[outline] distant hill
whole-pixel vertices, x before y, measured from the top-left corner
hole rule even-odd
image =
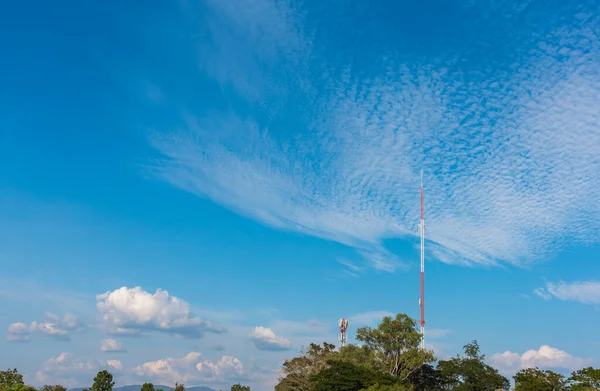
[[[118,387],[114,387],[112,391],[140,391],[142,386],[141,384],[139,385],[129,385]],[[206,387],[201,386],[187,387],[186,385],[185,390],[188,391],[214,391],[216,390]],[[171,387],[163,385],[154,385],[154,389],[157,390],[161,389],[165,391],[173,391],[175,387]],[[74,388],[67,391],[82,391],[86,388]]]

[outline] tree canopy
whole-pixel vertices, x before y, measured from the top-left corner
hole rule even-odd
[[[106,370],[101,370],[103,371],[98,372],[95,378],[94,377],[94,382],[91,388],[91,391],[111,391],[115,383],[113,380],[113,375]]]

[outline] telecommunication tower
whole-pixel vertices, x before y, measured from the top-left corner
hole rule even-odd
[[[340,321],[338,322],[340,330],[340,338],[341,346],[343,347],[347,341],[347,335],[346,333],[348,325],[348,320],[343,318],[338,320]]]
[[[423,177],[423,172],[421,169],[420,194],[420,222],[419,226],[420,236],[420,297],[419,301],[420,309],[420,319],[419,323],[421,328],[421,332],[422,338],[421,345],[422,349],[425,349],[425,310],[424,287],[424,276],[425,272],[424,255],[424,234],[425,230],[424,209],[424,200]]]

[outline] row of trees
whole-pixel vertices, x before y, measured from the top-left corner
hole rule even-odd
[[[438,361],[436,366],[431,365],[437,361],[432,352],[420,349],[421,336],[415,321],[405,314],[398,314],[395,318],[385,317],[376,328],[363,327],[357,330],[356,339],[361,345],[348,345],[336,350],[334,345],[326,343],[321,345],[311,344],[300,356],[283,362],[283,375],[275,388],[276,391],[476,391],[509,390],[510,385],[509,379],[503,376],[494,368],[486,363],[477,341],[473,341],[464,346],[464,353],[453,358]],[[524,369],[514,375],[515,391],[585,391],[600,390],[600,370],[590,367],[574,372],[568,378],[552,371],[535,368]]]
[[[0,391],[67,391],[66,388],[60,385],[45,385],[38,390],[34,387],[24,384],[23,375],[18,373],[17,369],[9,369],[6,371],[0,371]],[[82,391],[112,391],[115,384],[112,374],[106,370],[103,370],[98,372],[94,379],[94,383],[90,389],[85,389]],[[229,391],[251,391],[250,387],[239,384],[234,384]],[[164,391],[161,389],[155,390],[153,383],[144,383],[139,391]],[[185,385],[176,383],[174,391],[185,391]]]
[[[398,314],[395,318],[385,317],[376,328],[363,327],[357,330],[356,339],[361,345],[348,345],[336,350],[334,345],[326,343],[320,345],[312,344],[298,356],[283,363],[283,374],[274,391],[485,391],[508,390],[510,386],[509,379],[500,374],[496,369],[486,363],[477,341],[473,341],[464,346],[464,354],[445,360],[436,361],[433,352],[420,349],[421,336],[415,321],[405,314]],[[535,368],[524,369],[513,375],[515,391],[600,391],[600,370],[589,367],[574,372],[568,377],[552,371]],[[38,391],[35,387],[24,385],[22,376],[15,370],[0,371],[0,391]],[[88,391],[112,391],[114,383],[112,374],[105,370],[96,375],[93,386]],[[43,386],[40,391],[67,391],[63,386]],[[236,384],[231,387],[231,391],[250,391],[249,387]],[[140,391],[156,391],[152,383],[145,383]],[[185,391],[184,385],[176,384],[175,391]]]

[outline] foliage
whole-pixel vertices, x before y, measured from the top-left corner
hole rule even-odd
[[[144,383],[141,388],[141,391],[155,391],[153,383]]]
[[[561,375],[549,370],[541,370],[537,368],[528,368],[520,371],[514,375],[515,385],[515,391],[557,391],[566,389],[566,381],[563,375]]]
[[[383,385],[377,384],[373,385],[366,389],[360,390],[363,391],[407,391],[409,390],[406,386],[399,383],[395,383],[397,384],[387,385]]]
[[[250,387],[248,386],[243,386],[240,384],[235,384],[231,386],[231,391],[251,391]]]
[[[8,391],[36,391],[38,390],[34,387],[28,385],[22,384],[18,384],[14,385],[3,390]]]
[[[322,346],[315,344],[310,344],[308,349],[303,349],[303,354],[299,357],[294,358],[291,360],[286,360],[283,365],[283,370],[284,376],[275,388],[276,391],[311,391],[311,377],[317,374],[328,367],[328,362],[338,354],[335,350],[335,346],[324,342]]]
[[[397,314],[394,320],[388,316],[383,318],[382,322],[374,329],[367,327],[358,328],[357,332],[356,339],[364,343],[366,347],[372,351],[378,367],[390,374],[397,376],[404,381],[414,372],[419,369],[422,365],[435,361],[435,359],[432,352],[420,349],[421,335],[417,328],[416,321],[404,314]]]
[[[66,391],[68,390],[64,387],[60,385],[45,385],[39,389],[41,390],[39,391]]]
[[[414,391],[436,391],[441,389],[441,377],[439,371],[430,364],[425,364],[418,369],[409,376],[408,381]]]
[[[393,376],[365,367],[356,365],[352,363],[338,360],[330,360],[328,368],[321,371],[311,378],[312,385],[312,391],[358,391],[376,384],[387,385],[392,385],[395,381]]]
[[[103,371],[99,371],[94,379],[94,382],[91,388],[91,391],[111,391],[115,383],[114,383],[112,374],[106,370],[101,370]]]
[[[5,371],[0,371],[0,391],[17,385],[23,385],[24,383],[22,375],[18,373],[17,368],[13,369],[9,369]]]
[[[182,384],[180,384],[176,383],[175,386],[175,390],[173,391],[185,391],[185,386]]]
[[[339,353],[336,357],[336,359],[354,364],[358,366],[364,366],[375,369],[379,370],[383,370],[379,364],[379,362],[375,359],[375,355],[373,350],[366,346],[360,346],[351,344],[340,348]]]
[[[570,390],[574,391],[579,391],[600,390],[600,369],[595,369],[591,367],[589,367],[573,372],[571,376],[568,380],[571,384]]]
[[[438,362],[438,368],[442,389],[456,391],[492,391],[501,389],[508,390],[510,386],[509,380],[498,373],[496,369],[484,363],[485,356],[480,354],[480,350],[477,341],[474,341],[464,346],[465,357],[458,356],[449,360]]]

